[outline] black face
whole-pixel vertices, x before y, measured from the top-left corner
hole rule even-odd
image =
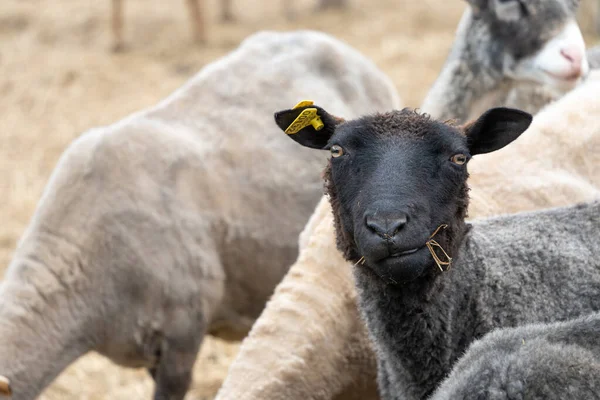
[[[339,211],[343,228],[354,240],[358,253],[379,276],[395,281],[411,281],[420,276],[432,263],[432,257],[426,243],[434,231],[442,224],[451,224],[462,211],[466,202],[467,161],[471,158],[465,135],[457,129],[435,121],[430,121],[412,112],[390,114],[389,118],[369,117],[342,124],[329,141],[332,153],[331,166],[331,188],[335,191],[340,207]],[[410,131],[413,121],[420,123],[417,131]],[[438,239],[447,233],[440,232]]]
[[[327,188],[335,220],[338,247],[348,260],[363,264],[391,283],[411,282],[437,266],[427,243],[441,225],[448,226],[435,235],[435,240],[451,257],[456,251],[463,236],[467,202],[467,164],[471,156],[498,150],[516,139],[531,124],[531,115],[515,109],[497,108],[489,110],[472,123],[459,127],[436,121],[408,109],[365,117],[347,122],[332,116],[318,106],[310,106],[277,112],[274,118],[282,130],[288,130],[288,136],[303,146],[331,151],[331,159],[325,174]],[[303,115],[321,118],[322,124],[311,124]],[[294,126],[299,129],[287,129]]]

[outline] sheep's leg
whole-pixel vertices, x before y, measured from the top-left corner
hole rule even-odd
[[[233,14],[232,11],[232,0],[221,0],[221,21],[224,22],[230,22],[234,20]]]
[[[203,0],[187,0],[191,21],[193,34],[193,38],[196,43],[204,43],[206,40],[206,32],[203,15]]]
[[[122,0],[112,0],[112,16],[111,20],[113,39],[112,50],[115,52],[122,51],[124,47],[123,36],[123,4]]]
[[[182,339],[166,339],[163,344],[159,360],[157,365],[149,370],[155,382],[155,387],[154,400],[183,400],[188,390],[191,383],[192,372],[204,333],[203,329],[190,333],[189,337]]]

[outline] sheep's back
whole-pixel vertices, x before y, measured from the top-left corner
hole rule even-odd
[[[531,125],[517,140],[497,152],[476,156],[469,163],[471,194],[470,216],[474,218],[493,215],[499,210],[506,212],[528,211],[549,206],[565,206],[576,201],[588,201],[600,197],[600,118],[591,118],[595,115],[600,115],[600,71],[595,71],[586,82],[556,102],[547,106],[535,116]]]
[[[487,328],[507,327],[525,323],[558,321],[600,310],[600,249],[597,244],[600,240],[600,201],[569,206],[500,216],[484,220],[475,221],[456,269],[466,268],[456,274],[466,273],[470,277],[460,277],[461,282],[469,279],[480,313],[478,317]]]
[[[326,34],[302,31],[289,33],[264,32],[251,36],[229,55],[207,66],[182,87],[157,105],[138,112],[113,124],[87,131],[65,150],[48,183],[23,242],[27,242],[44,227],[80,250],[81,264],[91,281],[114,281],[110,294],[131,293],[132,305],[138,293],[165,293],[188,302],[187,296],[198,296],[198,282],[227,282],[227,292],[201,290],[212,294],[203,306],[208,319],[223,296],[233,305],[228,315],[235,319],[239,314],[256,317],[274,288],[297,255],[298,236],[322,195],[321,171],[325,165],[327,153],[302,148],[285,136],[274,123],[273,113],[309,98],[342,117],[354,117],[367,112],[398,107],[399,98],[391,82],[368,58]],[[118,307],[128,298],[122,296]],[[137,284],[141,290],[130,290]],[[186,277],[178,285],[178,277]],[[148,303],[144,307],[161,306]]]

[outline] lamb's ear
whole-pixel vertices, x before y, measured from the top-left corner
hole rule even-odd
[[[502,107],[489,109],[476,120],[467,124],[463,128],[468,140],[468,145],[471,155],[493,152],[502,148],[518,138],[521,134],[527,130],[531,123],[533,118],[531,114],[520,110]]]
[[[294,108],[280,111],[275,113],[275,121],[280,128],[292,139],[305,147],[320,149],[324,149],[338,125],[345,120],[331,115],[319,106],[313,105],[312,101],[304,101],[297,104]]]

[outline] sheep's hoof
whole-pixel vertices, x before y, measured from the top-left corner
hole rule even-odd
[[[11,396],[12,392],[9,379],[3,376],[0,376],[0,396]]]

